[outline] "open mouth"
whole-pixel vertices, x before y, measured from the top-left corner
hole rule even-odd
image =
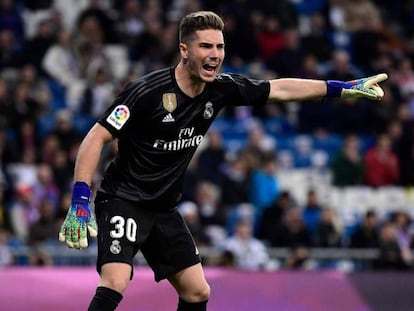
[[[204,64],[203,67],[203,69],[211,73],[215,72],[217,67],[217,65],[213,64],[215,65],[211,64]]]

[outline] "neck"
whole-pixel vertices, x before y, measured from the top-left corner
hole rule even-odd
[[[190,97],[195,97],[201,93],[205,87],[206,83],[197,78],[192,75],[189,69],[187,64],[184,64],[182,60],[181,60],[175,69],[175,76],[177,83],[179,87],[183,93]]]

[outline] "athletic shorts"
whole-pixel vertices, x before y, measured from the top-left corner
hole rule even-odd
[[[158,282],[186,268],[201,262],[198,250],[191,234],[186,224],[176,208],[164,212],[156,211],[140,207],[139,203],[135,203],[118,198],[99,193],[94,201],[98,227],[98,247],[97,270],[100,274],[102,265],[112,262],[123,262],[132,266],[131,280],[133,275],[133,259],[139,249],[154,272],[154,278]]]

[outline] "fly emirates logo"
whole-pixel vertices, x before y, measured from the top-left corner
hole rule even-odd
[[[153,145],[154,148],[161,150],[167,150],[176,151],[184,149],[193,147],[197,147],[201,142],[203,138],[203,135],[197,135],[193,136],[194,132],[194,127],[189,128],[184,128],[180,130],[177,140],[169,141],[162,140],[156,139]]]

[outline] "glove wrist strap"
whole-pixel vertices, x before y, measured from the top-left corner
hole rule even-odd
[[[87,183],[83,182],[77,182],[73,185],[72,198],[72,203],[86,204],[86,205],[90,203],[91,192],[90,188]]]
[[[354,85],[358,84],[358,80],[350,81],[347,82],[335,80],[328,80],[326,81],[327,89],[327,97],[341,97],[343,88],[344,89],[351,89]]]
[[[327,92],[326,97],[340,97],[345,83],[341,81],[333,80],[327,80],[326,82],[327,88]]]

